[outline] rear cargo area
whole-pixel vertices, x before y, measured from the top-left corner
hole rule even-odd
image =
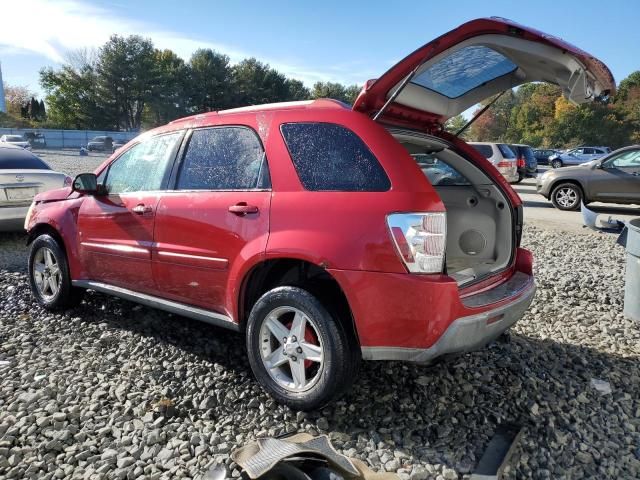
[[[437,138],[413,132],[401,130],[391,130],[392,134],[405,148],[418,164],[427,179],[439,195],[447,210],[446,273],[457,281],[460,286],[467,285],[503,270],[509,263],[514,249],[513,216],[509,202],[502,192],[485,173],[468,160],[449,148],[447,144]]]

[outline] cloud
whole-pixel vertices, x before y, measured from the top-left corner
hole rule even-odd
[[[128,35],[139,34],[151,38],[157,48],[163,49],[169,48],[186,60],[198,48],[210,48],[228,55],[233,63],[255,55],[226,45],[189,37],[181,33],[158,28],[158,26],[124,17],[114,10],[88,4],[78,0],[21,0],[20,11],[34,13],[25,18],[24,22],[5,19],[0,30],[0,51],[5,54],[34,53],[43,56],[56,63],[63,63],[66,52],[81,48],[101,47],[112,34]],[[336,65],[322,72],[295,62],[263,57],[258,58],[290,77],[302,80],[305,84],[310,85],[317,81],[337,81],[349,83],[361,83],[369,77],[361,75],[366,72],[355,70],[349,65]]]

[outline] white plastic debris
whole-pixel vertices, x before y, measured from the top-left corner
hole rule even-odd
[[[593,378],[595,379],[591,379],[591,386],[594,388],[603,395],[606,395],[612,393],[612,389],[610,383],[603,380],[597,379]]]
[[[6,360],[0,360],[0,367],[5,366],[6,366],[10,365],[10,361]]]

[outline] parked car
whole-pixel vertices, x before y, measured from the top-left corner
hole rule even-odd
[[[535,292],[531,253],[520,247],[523,219],[521,198],[482,154],[442,128],[447,120],[504,89],[524,83],[554,77],[572,101],[581,102],[615,91],[615,82],[604,64],[563,41],[503,19],[473,20],[418,49],[363,89],[351,108],[338,101],[320,100],[248,107],[187,117],[141,135],[121,149],[93,173],[77,175],[72,187],[37,195],[27,222],[30,248],[28,272],[34,298],[47,309],[65,308],[81,300],[83,289],[94,289],[245,333],[249,361],[256,378],[274,398],[296,409],[319,408],[351,385],[361,359],[429,362],[438,357],[479,349],[496,338],[523,316]],[[435,165],[442,173],[431,177],[425,171]]]
[[[114,139],[112,145],[112,153],[113,153],[117,152],[115,151],[122,147],[127,143],[127,140],[118,139]]]
[[[556,170],[549,170],[537,179],[537,192],[552,201],[553,205],[560,210],[578,210],[581,203],[599,202],[629,204],[640,204],[640,145],[636,145],[617,150],[603,158],[579,165]]]
[[[567,151],[564,153],[558,153],[549,157],[549,161],[553,168],[559,168],[568,165],[578,165],[601,157],[611,152],[610,147],[578,147]]]
[[[87,151],[103,151],[112,152],[113,148],[113,138],[109,136],[97,136],[87,143]]]
[[[537,175],[537,161],[533,153],[533,149],[529,146],[520,144],[510,144],[509,146],[516,156],[518,179],[516,183],[520,182],[525,178],[535,178]]]
[[[53,171],[44,161],[22,147],[0,142],[0,231],[15,231],[23,229],[25,217],[35,195],[41,192],[71,185],[71,178],[62,173]]]
[[[47,144],[44,134],[35,132],[25,132],[24,139],[29,142],[30,146],[33,147],[46,148]]]
[[[556,154],[560,154],[560,150],[552,149],[533,149],[533,153],[538,165],[549,165],[549,157]]]
[[[0,136],[0,144],[9,144],[20,147],[26,149],[31,149],[30,143],[21,136],[17,135],[7,134]]]
[[[519,179],[517,168],[516,156],[513,150],[508,145],[503,143],[481,142],[469,142],[469,144],[493,164],[496,168],[505,178],[509,183],[517,183]]]

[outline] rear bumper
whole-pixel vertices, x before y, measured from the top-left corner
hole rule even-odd
[[[398,360],[427,362],[441,355],[475,350],[490,342],[520,319],[533,299],[535,287],[532,271],[532,257],[529,251],[518,248],[514,270],[492,285],[487,285],[472,293],[461,291],[454,279],[445,275],[421,275],[328,269],[340,285],[347,298],[352,314],[364,360]]]
[[[498,308],[487,310],[481,313],[459,318],[452,322],[441,337],[431,347],[425,348],[381,347],[362,347],[362,358],[366,360],[393,360],[423,363],[428,363],[434,359],[443,355],[467,352],[480,349],[498,337],[523,316],[533,300],[536,288],[532,277],[518,271],[507,283],[511,284],[500,292],[491,291],[470,298],[477,297],[491,293],[501,298],[503,292],[512,293],[513,300]]]

